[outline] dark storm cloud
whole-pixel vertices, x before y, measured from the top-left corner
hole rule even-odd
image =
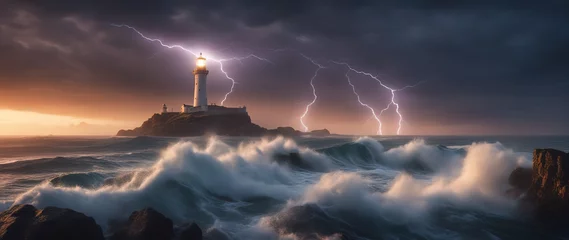
[[[271,58],[275,65],[247,61],[247,70],[238,65],[226,66],[240,83],[232,99],[244,104],[260,98],[292,111],[311,99],[307,83],[315,68],[293,52],[271,52],[266,49],[296,48],[328,65],[328,59],[348,61],[355,66],[383,76],[387,84],[398,87],[426,80],[420,87],[399,92],[404,112],[411,125],[423,122],[464,125],[484,124],[490,131],[513,125],[523,132],[569,133],[569,126],[562,124],[568,116],[569,37],[568,1],[436,1],[416,0],[394,1],[236,1],[222,0],[200,1],[65,1],[22,1],[7,3],[0,19],[0,49],[4,54],[0,58],[0,85],[22,90],[31,84],[71,88],[79,92],[95,89],[145,96],[151,95],[181,98],[189,92],[182,87],[189,79],[188,58],[174,51],[168,51],[142,40],[127,30],[111,27],[109,23],[123,23],[135,26],[149,35],[164,38],[173,43],[194,43],[232,55],[253,51]],[[345,68],[335,67],[324,72],[316,83],[321,96],[314,112],[341,110],[347,114],[362,114],[344,79]],[[373,102],[376,109],[384,108],[387,95],[371,80],[354,76],[357,87],[366,101]],[[227,87],[221,81],[212,85],[213,96],[220,96]]]

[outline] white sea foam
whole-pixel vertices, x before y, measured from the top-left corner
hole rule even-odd
[[[454,236],[452,232],[440,231],[428,231],[435,215],[440,209],[453,208],[498,214],[507,217],[515,201],[504,197],[508,175],[516,166],[529,164],[527,157],[514,152],[497,143],[475,143],[460,151],[426,144],[424,140],[414,140],[402,146],[386,150],[380,142],[370,138],[360,138],[354,142],[367,147],[374,159],[365,161],[394,173],[416,163],[431,170],[428,174],[416,174],[400,172],[397,177],[390,176],[383,193],[375,187],[377,180],[373,175],[381,175],[386,171],[352,168],[339,168],[326,156],[310,149],[298,146],[293,140],[283,138],[263,139],[241,144],[237,147],[230,146],[213,136],[203,149],[191,142],[180,142],[166,148],[153,166],[136,171],[129,180],[122,184],[107,185],[97,189],[90,189],[56,187],[46,183],[39,185],[20,195],[14,203],[31,203],[38,207],[53,206],[70,208],[93,217],[104,228],[109,219],[127,217],[132,211],[151,206],[177,222],[182,222],[197,219],[196,209],[203,210],[213,223],[219,216],[219,212],[241,216],[239,208],[251,206],[257,198],[268,199],[287,204],[280,212],[285,212],[294,207],[315,204],[332,217],[337,213],[349,213],[356,217],[335,219],[348,225],[352,219],[361,219],[365,222],[409,226],[412,231],[435,238]],[[286,226],[276,226],[271,224],[275,216],[257,215],[249,219],[253,226],[232,228],[227,232],[238,239],[298,239],[300,235],[286,231]],[[311,169],[299,169],[291,162],[276,161],[274,155],[289,156],[291,152],[299,155],[302,163]],[[335,233],[315,234],[320,239],[336,239],[341,237]],[[224,204],[225,199],[232,202]],[[466,219],[466,215],[457,218]]]
[[[430,228],[432,213],[449,207],[466,211],[475,210],[508,217],[515,205],[515,201],[506,197],[504,193],[507,188],[507,179],[510,172],[516,167],[529,161],[523,156],[505,148],[501,144],[477,143],[468,147],[464,157],[452,156],[446,160],[440,158],[445,156],[438,154],[436,149],[424,145],[424,141],[414,141],[404,146],[380,154],[391,157],[390,161],[405,161],[409,155],[417,156],[437,166],[436,161],[457,161],[443,168],[438,167],[439,171],[451,165],[458,174],[436,173],[432,179],[417,179],[404,172],[394,179],[386,192],[378,192],[371,188],[373,181],[355,172],[344,172],[340,171],[323,174],[317,183],[307,188],[301,198],[290,202],[281,212],[285,212],[294,207],[315,203],[334,218],[336,213],[349,212],[355,216],[370,221],[383,221],[389,224],[415,226],[413,229],[423,235],[437,236],[452,235],[452,233],[426,231]],[[277,232],[288,235],[287,226],[274,226],[275,217],[280,215],[263,218],[258,225],[265,227],[276,227]],[[367,139],[361,139],[357,141],[365,141],[377,150],[382,150],[382,146],[371,142]]]
[[[148,206],[152,206],[175,220],[183,220],[189,217],[184,215],[190,206],[186,203],[187,199],[179,197],[179,188],[173,187],[169,184],[173,182],[189,189],[193,189],[199,195],[211,194],[237,200],[245,200],[249,198],[264,197],[285,200],[299,194],[295,183],[303,180],[291,172],[288,166],[284,166],[272,160],[272,156],[277,153],[297,152],[304,159],[315,165],[327,166],[326,158],[311,150],[298,147],[293,141],[282,138],[266,139],[242,145],[238,149],[232,148],[213,137],[204,150],[189,142],[181,142],[171,146],[163,152],[159,160],[149,169],[141,169],[131,181],[119,186],[105,186],[95,190],[72,188],[55,187],[47,183],[36,186],[17,198],[14,203],[30,203],[39,207],[52,206],[67,207],[94,217],[98,222],[104,225],[108,219],[127,216],[132,211]]]

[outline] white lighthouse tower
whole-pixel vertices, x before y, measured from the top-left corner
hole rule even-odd
[[[207,93],[207,76],[209,72],[206,67],[206,58],[203,57],[201,53],[200,54],[196,61],[196,66],[193,71],[195,84],[194,87],[194,100],[193,105],[183,104],[180,109],[183,114],[203,113],[205,115],[214,115],[237,114],[247,114],[246,106],[241,107],[233,108],[215,105],[215,104],[208,106]],[[164,107],[164,111],[168,111],[165,105]]]
[[[194,96],[194,100],[193,107],[196,108],[201,108],[202,111],[207,111],[208,104],[207,97],[207,76],[209,72],[206,68],[206,60],[200,52],[200,56],[197,59],[196,63],[196,67],[193,72],[195,76]]]

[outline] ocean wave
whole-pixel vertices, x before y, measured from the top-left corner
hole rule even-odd
[[[506,197],[504,193],[508,185],[507,177],[514,168],[531,162],[525,155],[516,153],[498,143],[477,143],[458,149],[428,144],[422,140],[413,140],[404,145],[386,150],[379,141],[369,138],[360,138],[352,142],[316,150],[299,146],[295,141],[281,137],[244,142],[237,146],[231,146],[213,136],[201,147],[189,141],[175,143],[165,149],[152,166],[113,174],[113,177],[101,180],[99,175],[91,173],[60,176],[56,184],[48,182],[38,185],[17,197],[15,203],[30,203],[39,207],[54,206],[70,208],[93,217],[105,229],[109,220],[127,217],[132,211],[151,206],[178,223],[194,221],[206,226],[215,226],[234,239],[391,239],[398,238],[421,239],[461,239],[460,231],[468,231],[480,239],[488,239],[490,233],[484,231],[478,220],[506,221],[501,227],[513,229],[511,212],[516,205],[516,200]],[[96,186],[78,184],[84,178],[93,178]],[[500,238],[501,228],[491,232]],[[464,225],[463,229],[456,229],[456,223]]]
[[[386,150],[381,143],[371,138],[364,137],[356,140],[356,143],[359,143],[367,147],[378,163],[391,168],[400,169],[408,171],[430,173],[439,172],[456,169],[453,165],[459,163],[460,159],[464,157],[465,153],[464,149],[452,149],[439,145],[435,146],[426,144],[426,142],[422,139],[415,139],[404,145]]]
[[[375,168],[377,163],[378,155],[376,149],[361,143],[362,142],[352,142],[343,144],[325,148],[318,150],[322,153],[334,160],[337,165],[345,167],[351,167],[355,166],[363,168]]]
[[[374,184],[372,180],[363,176],[357,172],[333,172],[322,175],[319,181],[307,188],[302,196],[275,215],[262,218],[259,225],[273,229],[282,236],[291,234],[300,239],[310,239],[315,236],[335,236],[340,235],[349,239],[381,239],[393,237],[447,239],[460,237],[460,233],[444,227],[443,223],[451,218],[455,221],[467,223],[480,212],[490,215],[496,215],[500,218],[510,218],[516,202],[504,194],[508,186],[507,177],[514,168],[527,160],[522,156],[504,148],[501,144],[480,143],[469,146],[465,157],[458,160],[461,164],[454,164],[458,175],[440,173],[431,180],[416,179],[412,175],[403,173],[394,179],[386,192],[380,192],[369,186]],[[469,230],[484,238],[488,238],[487,233],[480,230],[480,226],[472,225]],[[396,151],[416,151],[417,146],[405,146]],[[426,156],[440,156],[432,153],[432,149],[426,148]],[[305,222],[307,218],[314,221]]]
[[[97,189],[73,188],[44,184],[34,187],[16,199],[15,203],[31,203],[39,207],[51,206],[68,207],[92,216],[100,223],[104,224],[109,219],[127,216],[131,211],[150,205],[174,219],[179,221],[190,218],[186,214],[199,204],[206,204],[218,199],[233,201],[252,201],[268,198],[283,202],[298,195],[307,180],[306,175],[297,174],[288,167],[278,163],[273,157],[276,153],[297,152],[306,164],[321,167],[327,165],[318,166],[318,162],[327,160],[324,156],[311,150],[299,147],[291,140],[282,138],[266,139],[242,145],[235,149],[213,137],[205,148],[201,148],[190,142],[181,142],[171,146],[163,152],[159,160],[151,168],[138,170],[134,173],[116,177]],[[206,211],[201,215],[208,215]]]
[[[98,187],[104,182],[105,176],[101,174],[93,172],[87,173],[77,173],[65,174],[54,178],[49,181],[50,184],[56,187],[75,187],[86,188],[90,189]]]
[[[81,156],[79,157],[64,157],[44,158],[21,161],[10,162],[4,164],[0,164],[0,173],[24,174],[66,172],[83,171],[87,171],[91,169],[108,169],[120,167],[120,165],[115,162],[99,158],[88,156]]]

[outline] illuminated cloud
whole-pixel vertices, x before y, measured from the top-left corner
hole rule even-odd
[[[444,4],[410,0],[406,1],[305,1],[295,0],[276,3],[272,1],[189,1],[177,4],[159,2],[140,5],[137,1],[64,1],[34,1],[22,0],[7,6],[0,4],[0,107],[95,118],[143,121],[164,103],[174,107],[191,101],[192,85],[191,69],[194,59],[175,51],[169,51],[143,41],[134,41],[133,35],[109,26],[109,23],[125,23],[174,44],[194,45],[211,50],[215,56],[233,56],[285,47],[296,48],[315,58],[345,61],[376,75],[380,74],[390,87],[398,88],[424,80],[429,83],[399,92],[396,99],[404,108],[403,132],[407,134],[452,134],[495,133],[518,134],[545,133],[556,134],[569,133],[566,108],[569,70],[569,30],[564,24],[569,17],[563,10],[569,8],[567,1],[547,1],[537,4],[515,1],[456,1]],[[274,65],[251,61],[226,63],[224,67],[238,82],[229,101],[237,105],[247,105],[253,119],[267,127],[288,125],[297,126],[303,105],[313,97],[306,81],[313,73],[313,66],[298,62],[298,56],[278,54],[269,57]],[[346,83],[344,70],[319,71],[318,102],[310,110],[310,128],[329,128],[332,132],[366,134],[375,134],[375,122],[370,121],[363,127],[353,123],[365,123],[369,116],[369,109],[361,108],[356,100],[348,97],[352,90]],[[378,94],[377,83],[351,75],[363,100],[379,112],[390,100],[390,93]],[[229,83],[219,71],[211,71],[208,88],[211,99],[223,99]],[[385,129],[397,129],[398,116],[387,111],[385,117]],[[285,116],[275,117],[274,109],[279,109]]]

